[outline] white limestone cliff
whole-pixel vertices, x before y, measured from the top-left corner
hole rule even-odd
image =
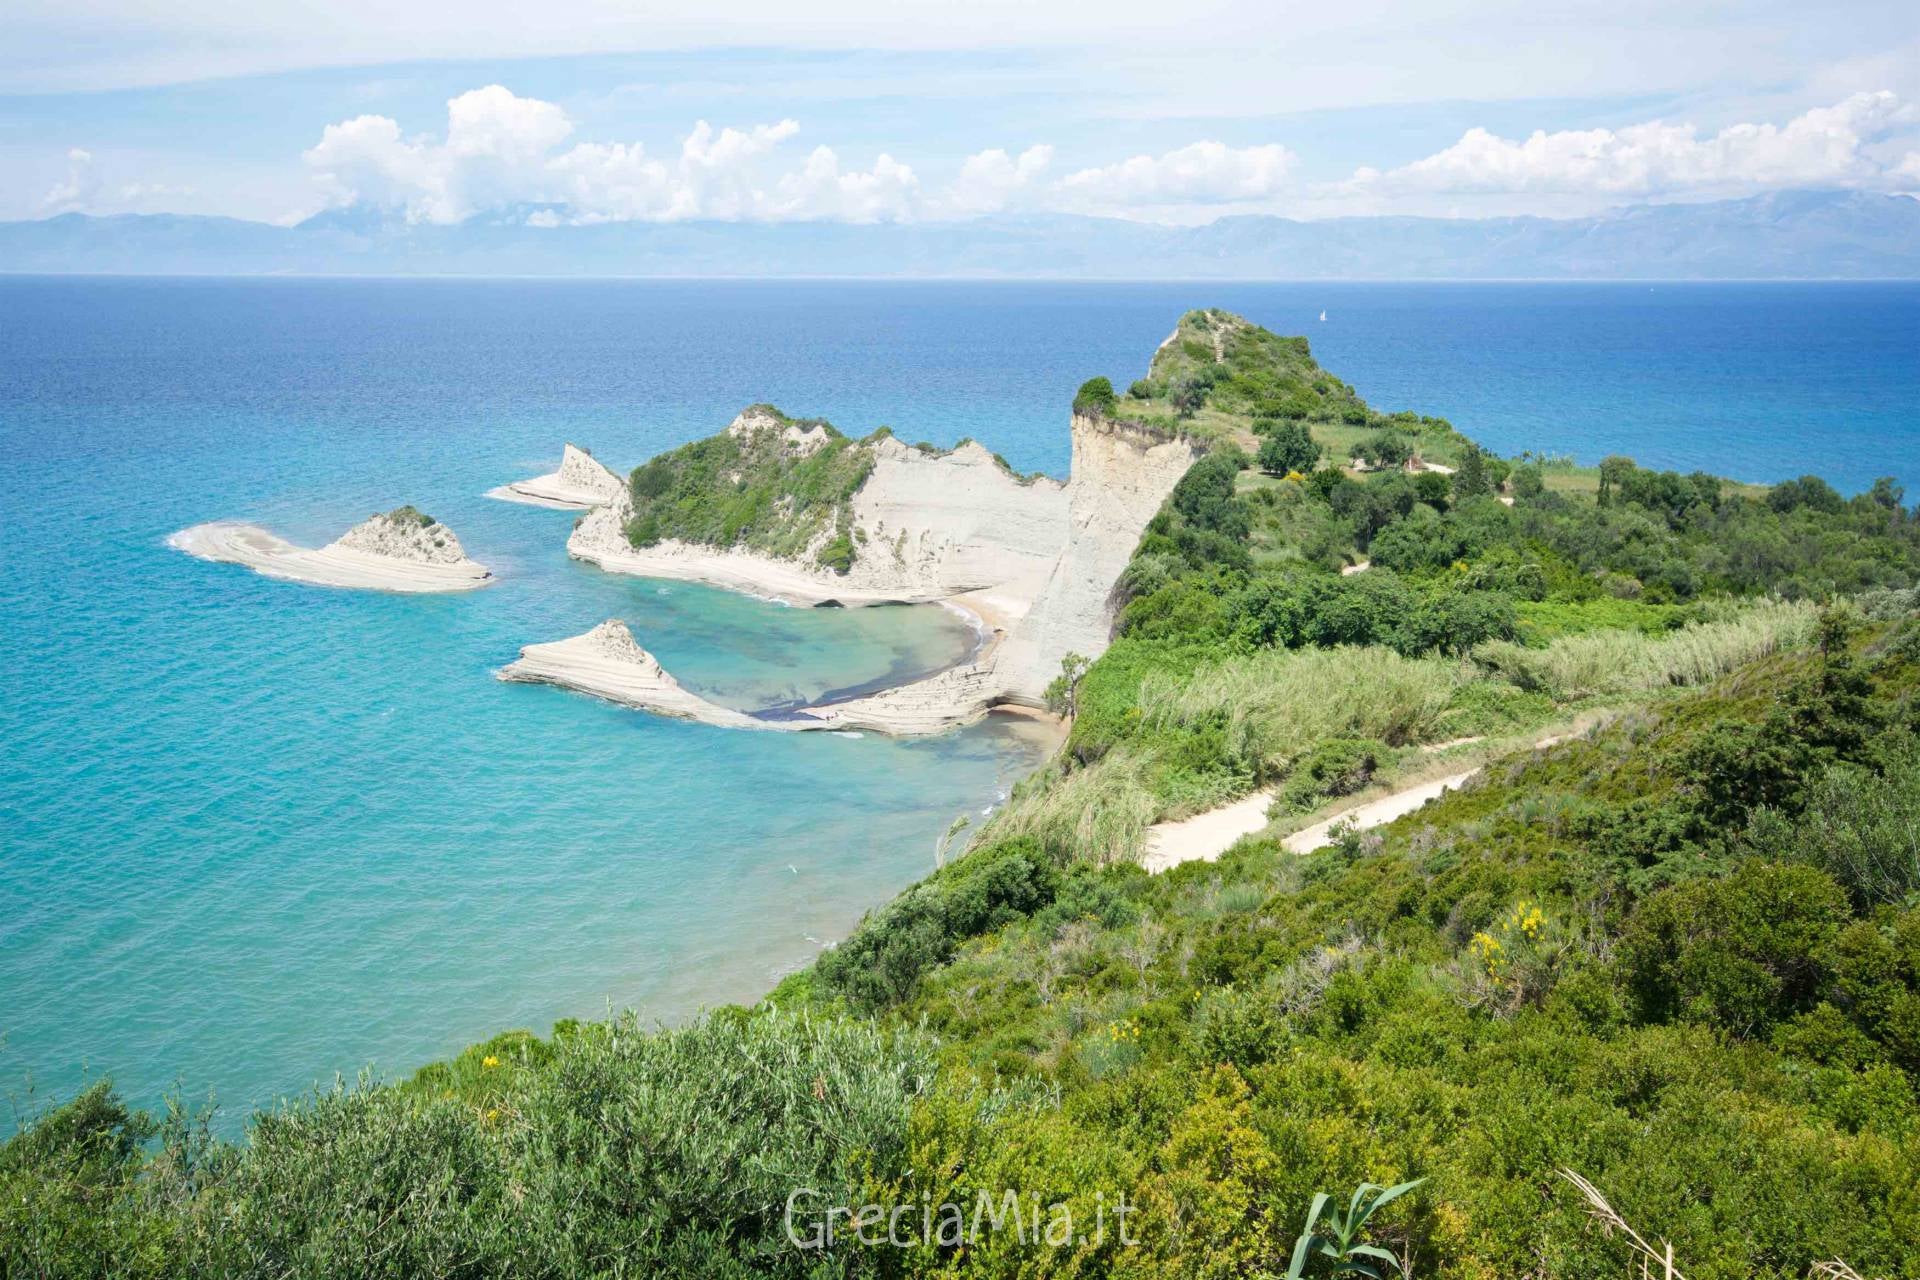
[[[488,491],[487,496],[506,501],[560,509],[585,510],[606,504],[626,488],[622,477],[594,458],[590,452],[571,443],[565,443],[560,467],[555,472],[508,484]]]
[[[1077,413],[1072,420],[1072,470],[1065,486],[1049,478],[1018,479],[977,443],[938,455],[886,437],[872,444],[874,467],[849,504],[858,554],[849,573],[837,576],[807,557],[780,559],[741,548],[720,548],[670,541],[635,549],[624,534],[634,509],[626,493],[582,518],[568,544],[573,556],[616,572],[696,581],[801,604],[942,601],[975,615],[994,638],[973,660],[931,677],[855,700],[803,709],[776,723],[756,719],[756,727],[861,728],[904,734],[935,732],[979,718],[996,705],[1038,706],[1068,652],[1096,658],[1110,642],[1112,590],[1147,524],[1198,454],[1190,442],[1140,426]],[[795,452],[821,447],[809,432],[752,409],[735,420],[729,433],[778,429]]]

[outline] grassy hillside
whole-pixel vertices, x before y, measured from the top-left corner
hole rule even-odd
[[[855,554],[848,517],[850,500],[870,473],[874,462],[866,441],[854,441],[823,420],[795,420],[766,404],[750,408],[744,418],[767,425],[761,430],[725,431],[657,456],[631,472],[628,483],[634,511],[625,532],[636,548],[671,539],[723,547],[742,546],[771,555],[793,558],[812,551],[824,566],[845,572]],[[821,433],[818,446],[796,450],[787,439],[788,432]]]
[[[1889,485],[1848,501],[1810,479],[1755,493],[1608,460],[1585,493],[1532,462],[1488,459],[1443,422],[1378,415],[1314,365],[1305,345],[1211,311],[1190,314],[1129,393],[1090,382],[1079,407],[1191,434],[1211,444],[1148,530],[1122,582],[1117,641],[1063,696],[1077,711],[1066,745],[945,869],[871,914],[853,935],[752,1010],[728,1009],[669,1033],[622,1020],[508,1034],[392,1087],[363,1081],[256,1118],[243,1146],[212,1141],[189,1117],[132,1114],[103,1085],[37,1119],[0,1150],[0,1275],[1280,1276],[1322,1191],[1341,1213],[1357,1184],[1413,1184],[1358,1230],[1349,1262],[1443,1278],[1627,1274],[1631,1246],[1598,1228],[1565,1168],[1589,1177],[1648,1240],[1670,1239],[1690,1280],[1797,1277],[1836,1257],[1870,1277],[1920,1273],[1920,599],[1920,524]],[[808,478],[782,464],[720,483],[737,458],[674,454],[648,513],[751,542],[799,511],[832,520],[849,442],[833,434]],[[881,1222],[1004,1195],[1108,1229],[1061,1245],[1008,1227],[961,1241],[913,1229],[904,1245],[861,1242],[844,1220],[832,1249],[794,1248],[787,1209],[799,1187],[803,1239],[828,1205],[880,1205]],[[1147,824],[1271,787],[1274,825],[1222,857],[1149,877],[1132,860]],[[1394,824],[1297,857],[1277,837],[1356,793],[1483,760],[1478,780]],[[1298,428],[1322,463],[1261,471],[1248,456]],[[1335,468],[1362,450],[1453,460],[1454,472]],[[1545,751],[1528,744],[1574,720],[1600,728]]]

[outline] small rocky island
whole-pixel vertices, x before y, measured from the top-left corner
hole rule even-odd
[[[409,505],[369,518],[326,546],[316,549],[299,547],[258,526],[223,520],[194,526],[170,536],[168,545],[203,559],[241,564],[263,575],[317,585],[411,593],[455,592],[486,586],[496,580],[489,569],[469,558],[451,529]]]
[[[559,467],[555,472],[507,484],[488,491],[486,496],[505,501],[559,509],[586,510],[607,504],[625,488],[626,480],[592,456],[590,451],[566,442]]]

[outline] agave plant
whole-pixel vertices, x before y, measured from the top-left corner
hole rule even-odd
[[[1382,1267],[1390,1267],[1393,1273],[1402,1273],[1401,1261],[1388,1250],[1359,1241],[1368,1222],[1379,1209],[1425,1182],[1425,1177],[1389,1187],[1364,1181],[1355,1191],[1344,1215],[1325,1211],[1330,1198],[1325,1192],[1315,1194],[1303,1231],[1296,1242],[1285,1280],[1302,1280],[1314,1258],[1325,1258],[1331,1262],[1330,1274],[1363,1277],[1367,1280],[1383,1280],[1387,1273]]]

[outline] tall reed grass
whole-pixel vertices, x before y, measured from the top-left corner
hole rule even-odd
[[[1139,698],[1143,728],[1149,732],[1219,726],[1234,752],[1256,762],[1262,775],[1281,772],[1318,742],[1331,737],[1375,738],[1394,746],[1420,741],[1435,733],[1457,688],[1474,673],[1458,661],[1435,658],[1408,659],[1384,647],[1343,646],[1325,649],[1270,649],[1206,664],[1184,679],[1156,673],[1144,681]]]
[[[1082,768],[1063,758],[1030,779],[980,832],[979,841],[1031,835],[1059,861],[1081,859],[1103,864],[1135,859],[1153,822],[1207,810],[1288,773],[1315,745],[1334,738],[1374,739],[1395,747],[1436,740],[1475,690],[1505,683],[1566,703],[1704,684],[1747,662],[1810,640],[1818,613],[1812,605],[1762,601],[1726,607],[1699,623],[1658,637],[1627,629],[1565,635],[1540,650],[1500,641],[1477,646],[1469,661],[1436,657],[1408,658],[1382,646],[1262,651],[1207,661],[1188,674],[1153,672],[1140,685],[1136,726],[1103,756]]]
[[[1471,657],[1482,667],[1523,689],[1543,691],[1560,702],[1707,683],[1744,663],[1806,642],[1813,634],[1817,610],[1809,604],[1757,600],[1720,620],[1699,623],[1659,637],[1619,629],[1562,636],[1544,649],[1531,649],[1506,641],[1489,641],[1475,648]]]
[[[980,833],[979,840],[1033,836],[1057,858],[1109,863],[1135,859],[1148,826],[1161,819],[1207,810],[1283,773],[1318,743],[1332,737],[1373,738],[1395,746],[1433,737],[1456,689],[1475,674],[1470,666],[1454,660],[1405,658],[1385,647],[1266,651],[1215,660],[1185,676],[1149,675],[1139,694],[1140,722],[1133,734],[1091,765],[1073,769],[1060,762],[1024,784]],[[1231,770],[1196,773],[1183,765],[1196,737],[1209,742],[1208,759],[1233,761]]]

